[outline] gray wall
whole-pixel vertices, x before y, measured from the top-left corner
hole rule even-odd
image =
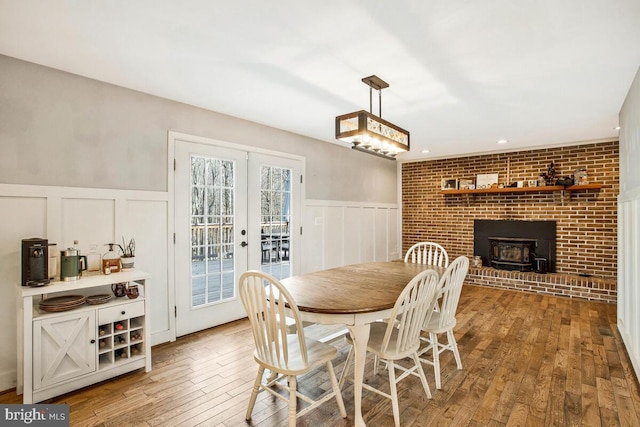
[[[300,155],[306,158],[306,197],[310,199],[397,203],[396,162],[361,153],[347,148],[131,90],[0,55],[0,183],[162,191],[167,191],[167,131],[173,131]],[[333,118],[327,118],[327,126],[333,127]]]

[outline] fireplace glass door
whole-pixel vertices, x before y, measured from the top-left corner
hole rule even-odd
[[[529,239],[509,238],[493,238],[489,238],[491,246],[491,265],[495,268],[509,270],[528,271],[533,269],[533,260],[536,244],[536,240]]]

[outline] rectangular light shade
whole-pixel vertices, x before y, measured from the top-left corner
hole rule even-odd
[[[336,117],[335,127],[336,139],[351,143],[358,147],[383,153],[383,154],[394,156],[399,152],[408,151],[410,147],[410,136],[409,132],[367,111],[362,110]]]

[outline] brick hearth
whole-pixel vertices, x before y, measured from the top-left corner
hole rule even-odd
[[[539,274],[532,272],[523,272],[499,270],[489,267],[470,267],[465,284],[507,289],[579,299],[608,303],[616,303],[617,295],[616,280],[591,277],[585,277],[559,273]]]

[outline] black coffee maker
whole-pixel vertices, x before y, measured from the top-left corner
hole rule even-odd
[[[39,238],[22,239],[22,286],[43,286],[51,282],[48,276],[48,240]]]

